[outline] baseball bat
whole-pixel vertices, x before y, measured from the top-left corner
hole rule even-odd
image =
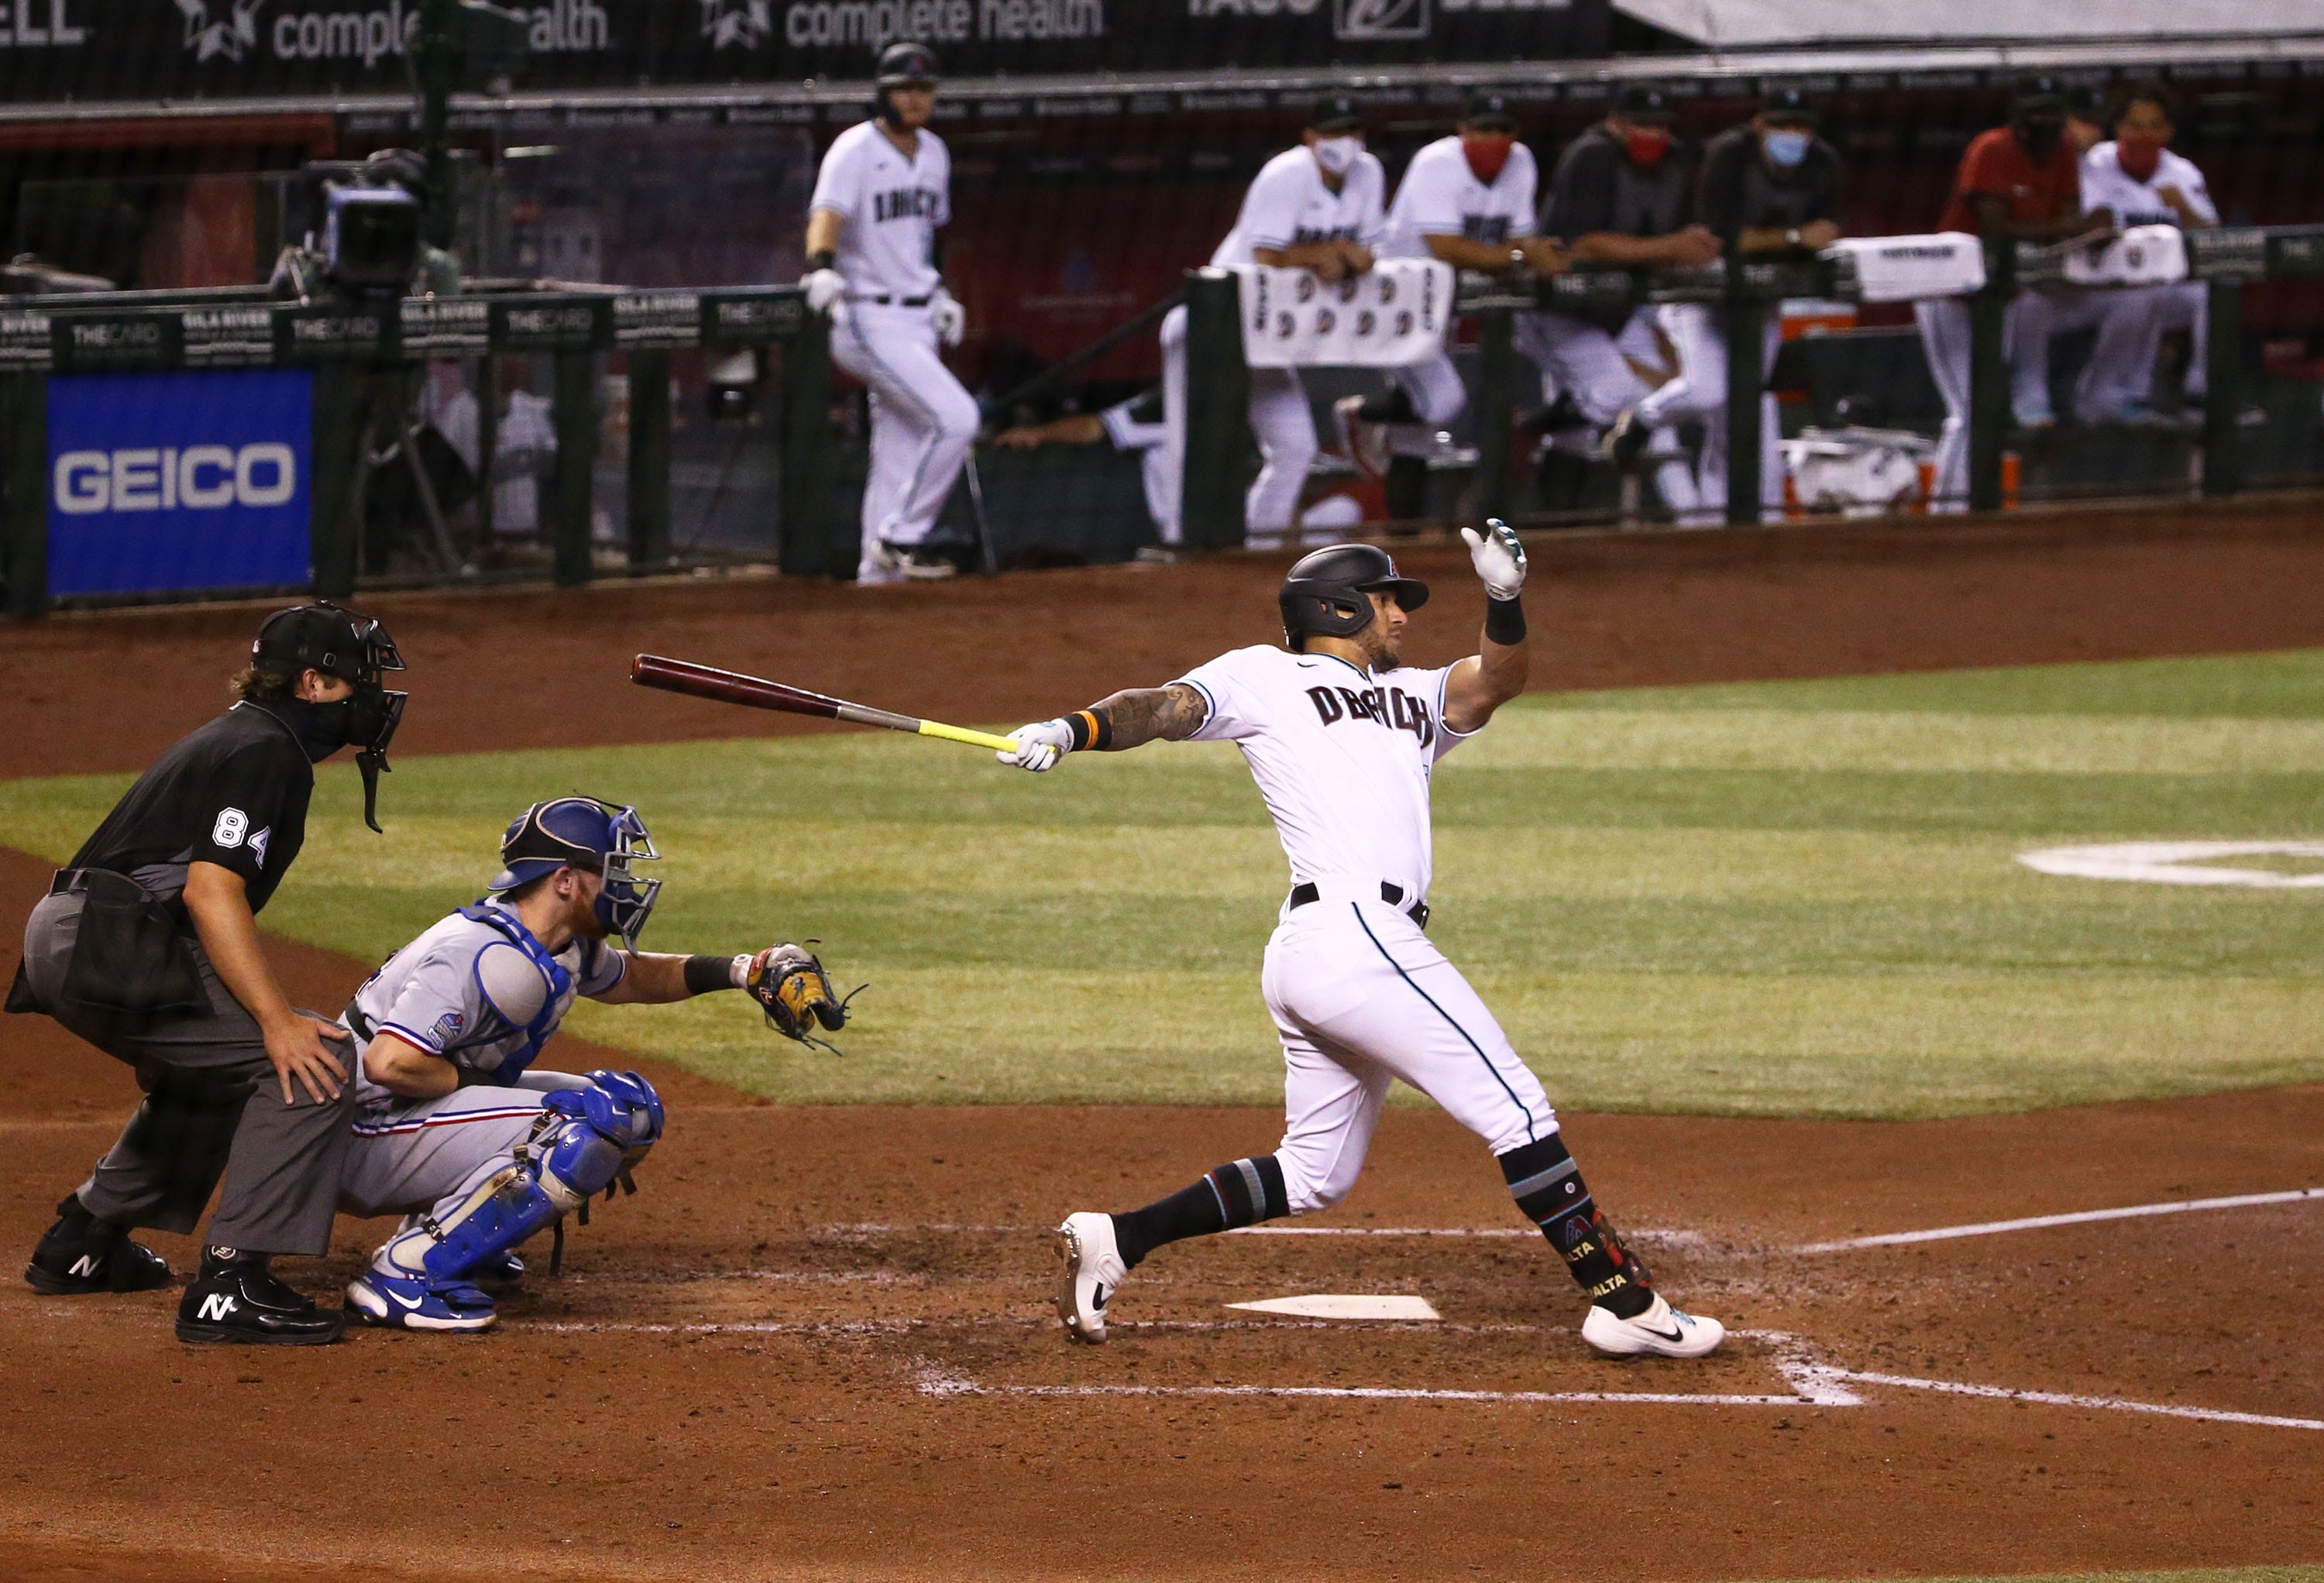
[[[640,654],[632,660],[632,679],[637,685],[721,702],[902,732],[1003,751],[1013,751],[1018,744],[1010,738],[878,709],[748,675],[656,655]]]

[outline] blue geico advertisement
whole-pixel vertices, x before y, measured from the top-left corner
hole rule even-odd
[[[54,375],[48,382],[49,591],[55,597],[296,585],[310,581],[310,372],[295,370]]]

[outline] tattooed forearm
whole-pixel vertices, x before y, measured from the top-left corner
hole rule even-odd
[[[1193,686],[1176,682],[1161,688],[1123,690],[1093,705],[1089,713],[1102,720],[1105,728],[1101,746],[1111,751],[1131,748],[1154,740],[1184,741],[1202,726],[1208,710],[1201,695]]]

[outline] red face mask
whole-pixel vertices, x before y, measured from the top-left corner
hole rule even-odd
[[[1668,152],[1673,137],[1668,130],[1661,127],[1635,127],[1627,135],[1625,142],[1628,159],[1637,165],[1650,167],[1659,164]]]
[[[2116,143],[2118,163],[2123,171],[2135,180],[2143,182],[2152,179],[2159,167],[2160,158],[2166,143],[2165,139],[2149,134],[2118,136]]]
[[[1494,182],[1508,161],[1515,139],[1503,133],[1465,135],[1462,139],[1462,152],[1471,171],[1480,182],[1489,186]]]

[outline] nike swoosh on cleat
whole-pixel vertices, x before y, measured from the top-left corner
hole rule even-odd
[[[1674,1344],[1682,1342],[1684,1339],[1684,1332],[1683,1328],[1674,1327],[1672,1330],[1666,1333],[1642,1325],[1638,1327],[1647,1334]]]
[[[425,1301],[424,1297],[407,1299],[401,1294],[390,1290],[386,1294],[390,1299],[407,1310],[415,1311],[420,1307]]]

